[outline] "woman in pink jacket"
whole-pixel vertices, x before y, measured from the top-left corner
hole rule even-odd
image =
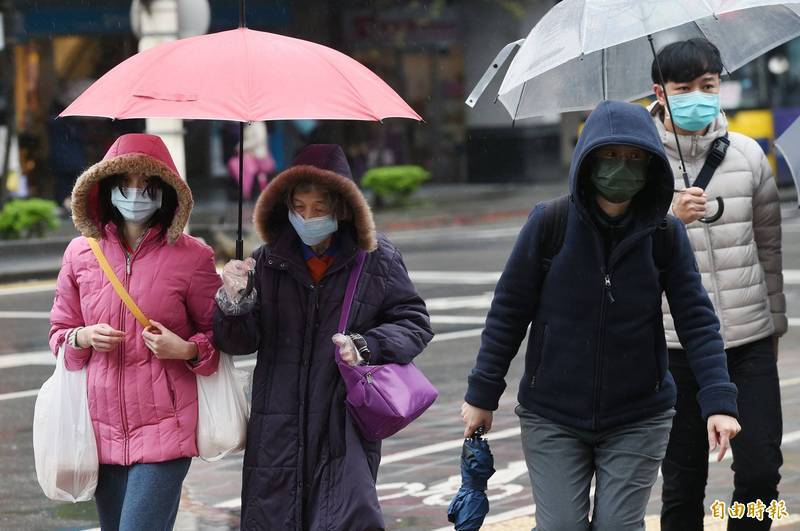
[[[89,168],[79,177],[72,193],[73,221],[84,237],[75,238],[65,251],[51,316],[50,347],[56,354],[63,343],[67,370],[88,369],[88,401],[97,443],[100,471],[95,497],[102,529],[171,529],[177,513],[181,488],[192,458],[198,454],[196,442],[197,406],[196,375],[206,376],[216,372],[219,354],[212,342],[212,321],[215,307],[214,296],[220,285],[211,248],[183,232],[193,205],[190,189],[180,177],[166,147],[158,136],[130,133],[117,139],[102,161]],[[120,281],[153,325],[144,330],[114,291],[85,238],[95,237]]]

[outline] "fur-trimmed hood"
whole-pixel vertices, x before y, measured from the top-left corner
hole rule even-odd
[[[351,224],[355,230],[359,247],[368,252],[377,249],[377,238],[372,212],[365,198],[354,181],[345,155],[340,146],[332,144],[315,144],[304,147],[294,160],[291,167],[283,171],[273,179],[259,197],[254,210],[253,221],[256,231],[265,243],[272,244],[283,227],[290,226],[288,220],[288,210],[285,203],[285,194],[301,181],[309,180],[322,185],[339,194],[351,209],[353,220],[340,221],[340,228]]]
[[[167,241],[172,244],[180,237],[188,221],[193,205],[193,200],[190,188],[180,176],[166,146],[160,137],[147,134],[126,134],[117,139],[101,161],[88,168],[77,180],[72,192],[72,218],[77,229],[86,237],[103,238],[105,234],[99,217],[98,198],[100,182],[113,174],[134,173],[150,176],[157,176],[177,192],[178,206],[171,223],[167,230]]]

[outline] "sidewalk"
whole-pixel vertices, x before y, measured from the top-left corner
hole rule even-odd
[[[535,203],[565,193],[566,182],[535,184],[469,184],[433,185],[424,188],[414,197],[411,205],[405,208],[391,208],[374,212],[377,229],[382,232],[392,232],[448,226],[477,224],[525,218]],[[18,240],[0,241],[0,283],[57,277],[63,253],[70,240],[78,235],[69,219],[62,221],[62,225],[47,238],[22,241]],[[190,232],[208,242],[222,259],[232,256],[235,239],[237,212],[236,203],[221,199],[196,204],[190,220]],[[251,231],[252,205],[245,205],[243,213],[245,224],[245,253],[260,243]]]

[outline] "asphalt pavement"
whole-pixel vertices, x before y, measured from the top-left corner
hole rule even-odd
[[[389,232],[402,251],[413,280],[428,304],[437,337],[417,363],[441,393],[435,405],[416,422],[384,443],[378,490],[388,530],[447,530],[446,507],[459,485],[459,456],[463,430],[458,413],[466,385],[466,376],[474,361],[491,293],[525,215],[464,225],[444,223],[435,228]],[[73,505],[47,501],[36,484],[31,445],[31,422],[36,390],[53,371],[53,359],[47,351],[48,314],[53,298],[53,279],[0,287],[0,501],[0,529],[88,529],[98,525],[92,502]],[[800,340],[800,219],[793,203],[784,204],[784,268],[791,329],[781,344],[780,372],[783,397],[785,463],[782,469],[781,498],[792,516],[774,524],[800,529],[796,516],[800,511]],[[507,377],[508,387],[501,401],[489,439],[495,458],[496,472],[489,484],[490,514],[484,529],[531,529],[534,509],[519,439],[519,425],[513,413],[517,384],[522,374],[523,356],[517,356]],[[239,454],[213,464],[195,460],[186,480],[176,529],[237,529],[242,458]],[[706,507],[716,500],[729,501],[732,479],[729,460],[711,465]],[[660,489],[657,483],[648,508],[648,529],[658,529],[653,519],[660,509]],[[252,369],[254,361],[246,358],[238,363]],[[709,520],[709,529],[722,523]]]

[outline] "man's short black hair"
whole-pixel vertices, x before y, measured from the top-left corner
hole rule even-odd
[[[666,46],[658,52],[658,58],[664,78],[663,83],[672,82],[682,83],[689,82],[706,73],[721,74],[723,66],[719,50],[713,43],[703,38],[695,38],[673,43]],[[654,83],[660,83],[658,69],[654,59],[651,70],[651,76]]]

